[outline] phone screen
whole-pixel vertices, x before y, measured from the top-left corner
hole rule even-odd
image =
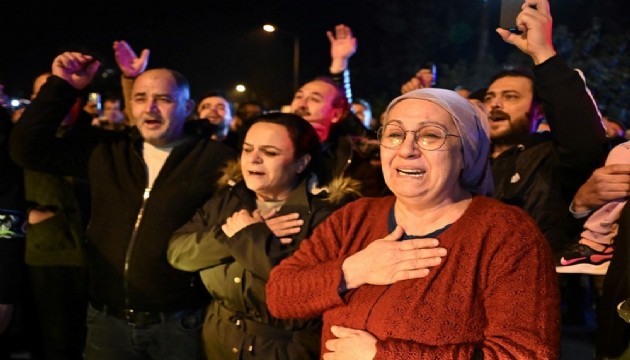
[[[516,23],[516,18],[521,11],[522,6],[524,2],[523,0],[501,0],[500,27],[515,33],[519,33]]]

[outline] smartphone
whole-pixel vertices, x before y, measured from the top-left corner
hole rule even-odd
[[[437,67],[435,63],[432,63],[431,66],[432,75],[432,79],[431,86],[434,87],[437,83],[437,79],[438,75],[437,71]]]
[[[90,92],[88,95],[88,99],[87,103],[95,106],[96,111],[100,113],[102,109],[101,96],[99,93],[95,92]]]
[[[435,63],[431,62],[427,62],[420,65],[419,68],[422,70],[427,69],[431,71],[431,81],[430,85],[431,87],[435,87],[437,80],[438,75],[437,71],[437,67]]]
[[[508,30],[514,33],[520,34],[521,32],[517,29],[516,19],[518,15],[521,11],[524,0],[501,0],[501,4],[500,19],[499,26],[504,29]]]

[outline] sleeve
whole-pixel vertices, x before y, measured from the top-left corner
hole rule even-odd
[[[215,266],[223,263],[232,261],[232,257],[229,251],[219,239],[222,233],[218,214],[223,203],[221,193],[217,193],[199,209],[195,213],[191,219],[179,229],[173,233],[167,251],[167,258],[169,263],[177,269],[192,272],[201,270]]]
[[[267,285],[267,304],[271,313],[278,318],[306,318],[318,316],[329,308],[343,304],[343,300],[338,293],[338,289],[342,273],[341,266],[345,259],[342,254],[342,245],[340,239],[347,238],[342,232],[343,212],[339,211],[334,213],[318,226],[314,230],[310,238],[302,241],[298,250],[291,256],[285,259],[277,266],[272,269]]]
[[[351,86],[351,81],[349,68],[344,70],[337,73],[329,72],[329,77],[337,84],[344,89],[344,93],[346,97],[349,104],[352,104],[353,96]]]
[[[498,244],[485,255],[488,261],[483,261],[479,271],[484,280],[479,284],[486,284],[480,293],[484,300],[483,310],[487,320],[482,343],[470,343],[436,346],[432,346],[399,339],[387,339],[377,342],[377,354],[374,360],[393,359],[423,360],[428,359],[470,359],[481,358],[486,360],[499,359],[555,359],[559,358],[560,340],[560,297],[555,270],[550,250],[544,238],[531,218],[524,213],[518,212],[507,221],[506,230],[502,230],[500,235],[491,240],[493,244]]]
[[[568,203],[577,189],[588,177],[594,169],[602,165],[608,151],[608,143],[597,106],[580,71],[569,68],[561,58],[556,55],[545,62],[536,66],[534,70],[536,78],[536,90],[542,102],[544,113],[550,127],[555,142],[563,184],[572,184],[571,189],[576,189],[565,195]]]
[[[123,75],[121,75],[121,87],[123,96],[124,106],[124,114],[129,126],[135,126],[136,122],[134,118],[132,113],[130,103],[131,105],[131,100],[133,84],[135,79],[126,77]]]
[[[10,153],[13,160],[19,165],[27,169],[64,176],[87,177],[87,165],[90,154],[98,139],[94,137],[74,137],[60,138],[56,137],[57,130],[62,120],[67,116],[80,93],[61,78],[53,75],[42,87],[38,95],[24,111],[19,121],[15,124],[10,139]]]

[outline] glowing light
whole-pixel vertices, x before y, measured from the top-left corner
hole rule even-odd
[[[275,31],[276,30],[275,26],[274,26],[270,24],[266,24],[264,25],[263,26],[263,30],[267,32],[271,32],[270,33]]]
[[[236,91],[241,93],[246,91],[246,87],[244,85],[240,84],[239,84],[237,85],[236,85],[235,89]]]

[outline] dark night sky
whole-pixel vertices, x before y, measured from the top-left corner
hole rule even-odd
[[[6,0],[0,3],[0,31],[4,34],[3,49],[0,53],[0,76],[11,96],[29,96],[31,80],[38,74],[49,69],[54,56],[65,50],[83,50],[96,54],[107,68],[116,69],[111,48],[112,42],[117,39],[125,39],[138,51],[144,48],[151,48],[150,67],[164,66],[180,70],[190,79],[194,96],[210,89],[230,90],[239,82],[247,85],[257,98],[275,107],[288,102],[292,95],[292,37],[286,33],[267,34],[259,30],[263,23],[272,22],[299,35],[301,43],[300,83],[325,72],[329,64],[328,42],[324,33],[338,23],[345,23],[352,27],[359,42],[359,49],[350,62],[354,84],[363,87],[354,92],[367,97],[373,94],[390,93],[411,75],[417,64],[397,64],[390,69],[400,74],[389,74],[396,84],[382,84],[380,75],[371,70],[387,61],[403,58],[400,50],[383,54],[383,48],[392,47],[392,37],[382,35],[398,25],[396,19],[381,20],[384,4],[393,0],[333,1],[328,0],[310,1],[171,1],[167,0],[138,3],[131,2],[55,1],[43,3],[25,0],[15,2],[9,7]],[[555,21],[573,21],[577,27],[587,25],[594,9],[588,7],[572,9],[576,14],[566,12],[573,0],[552,0],[552,8],[562,9],[563,14],[554,14]],[[400,16],[409,18],[399,24],[414,24],[413,18],[426,17],[427,12],[410,14],[406,8],[419,10],[418,0],[395,0]],[[508,48],[491,32],[491,47],[500,54]],[[442,0],[462,9],[463,19],[467,10],[464,4],[482,0]],[[118,78],[114,77],[99,81],[102,88],[116,88]],[[463,56],[473,52],[459,43],[460,52],[450,52],[451,56]],[[449,24],[460,20],[450,19],[433,23],[444,27],[446,32]],[[448,63],[454,59],[436,57],[433,61]],[[494,15],[499,0],[490,0]],[[598,2],[582,0],[581,4]],[[440,51],[446,58],[449,52]],[[474,46],[475,36],[469,41]],[[489,22],[499,21],[494,17]]]

